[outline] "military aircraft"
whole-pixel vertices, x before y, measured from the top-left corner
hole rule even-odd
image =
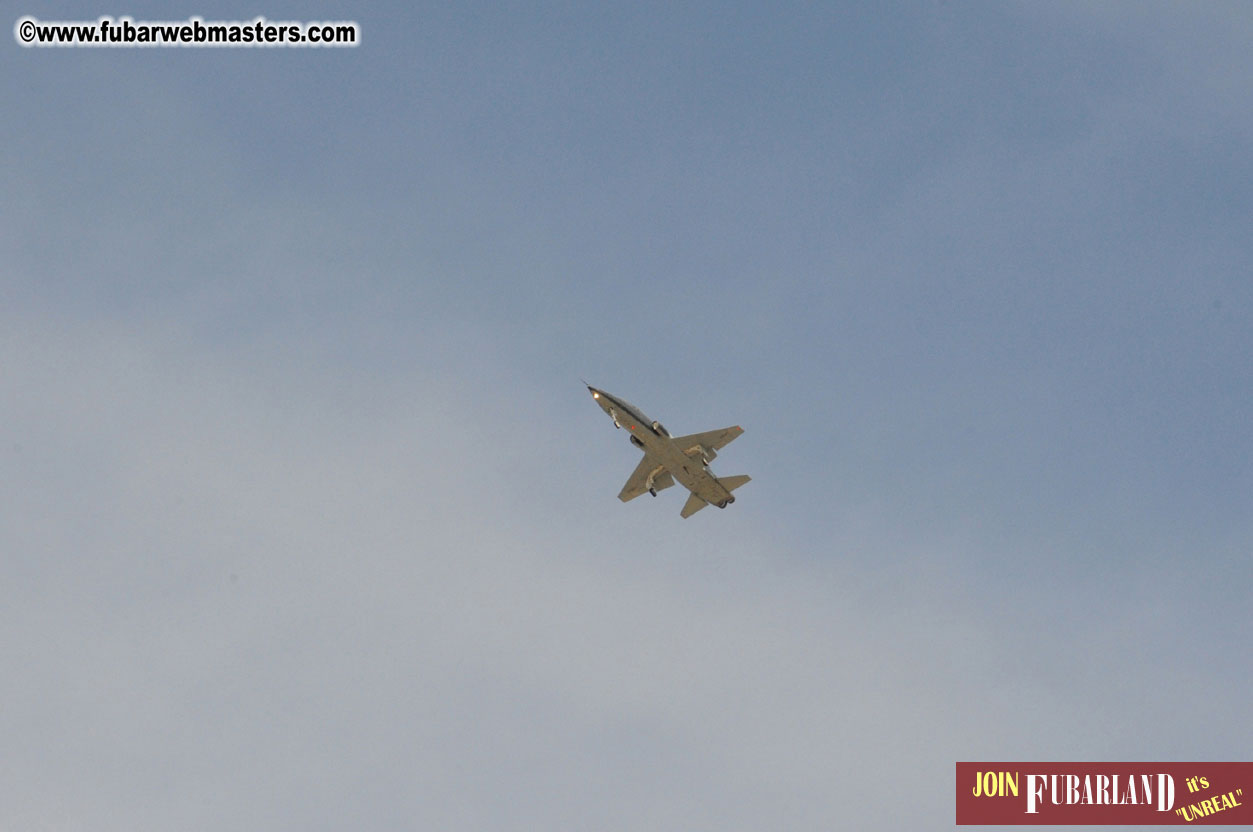
[[[650,421],[638,408],[622,399],[588,385],[588,390],[599,405],[613,420],[615,427],[628,429],[631,443],[643,451],[643,457],[618,496],[624,503],[647,492],[655,497],[657,492],[673,485],[676,479],[691,492],[681,512],[684,519],[710,504],[723,508],[736,500],[731,492],[751,480],[747,475],[716,478],[707,466],[718,450],[739,436],[744,430],[738,426],[673,438],[658,421]]]

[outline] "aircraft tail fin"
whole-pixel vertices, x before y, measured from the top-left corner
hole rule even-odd
[[[681,516],[685,518],[689,517],[707,505],[709,504],[701,498],[696,493],[691,493],[681,512]]]
[[[718,478],[718,482],[728,491],[733,491],[752,479],[747,475],[738,475]]]

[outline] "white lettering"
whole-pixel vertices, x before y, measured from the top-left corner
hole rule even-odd
[[[1045,780],[1045,775],[1027,774],[1027,799],[1028,807],[1026,813],[1037,813],[1038,809],[1036,808],[1037,802],[1043,802],[1043,792],[1046,787]],[[1041,782],[1036,786],[1037,779]]]

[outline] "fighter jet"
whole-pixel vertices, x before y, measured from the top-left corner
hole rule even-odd
[[[710,504],[723,508],[736,500],[731,492],[750,480],[747,475],[718,478],[713,475],[708,466],[718,450],[739,436],[744,430],[738,426],[673,438],[658,421],[649,420],[638,408],[622,399],[588,385],[588,389],[595,401],[613,420],[615,427],[628,429],[631,443],[643,451],[643,457],[618,496],[624,503],[646,492],[655,497],[657,492],[673,485],[676,479],[691,492],[681,512],[684,519]]]

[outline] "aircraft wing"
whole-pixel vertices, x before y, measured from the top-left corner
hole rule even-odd
[[[728,444],[744,432],[739,425],[716,430],[673,438],[673,442],[677,444],[685,453],[690,451],[697,446],[710,450],[716,451]]]
[[[674,485],[673,477],[654,456],[646,452],[618,496],[624,503],[648,491],[650,474],[654,477],[652,487],[658,491]]]

